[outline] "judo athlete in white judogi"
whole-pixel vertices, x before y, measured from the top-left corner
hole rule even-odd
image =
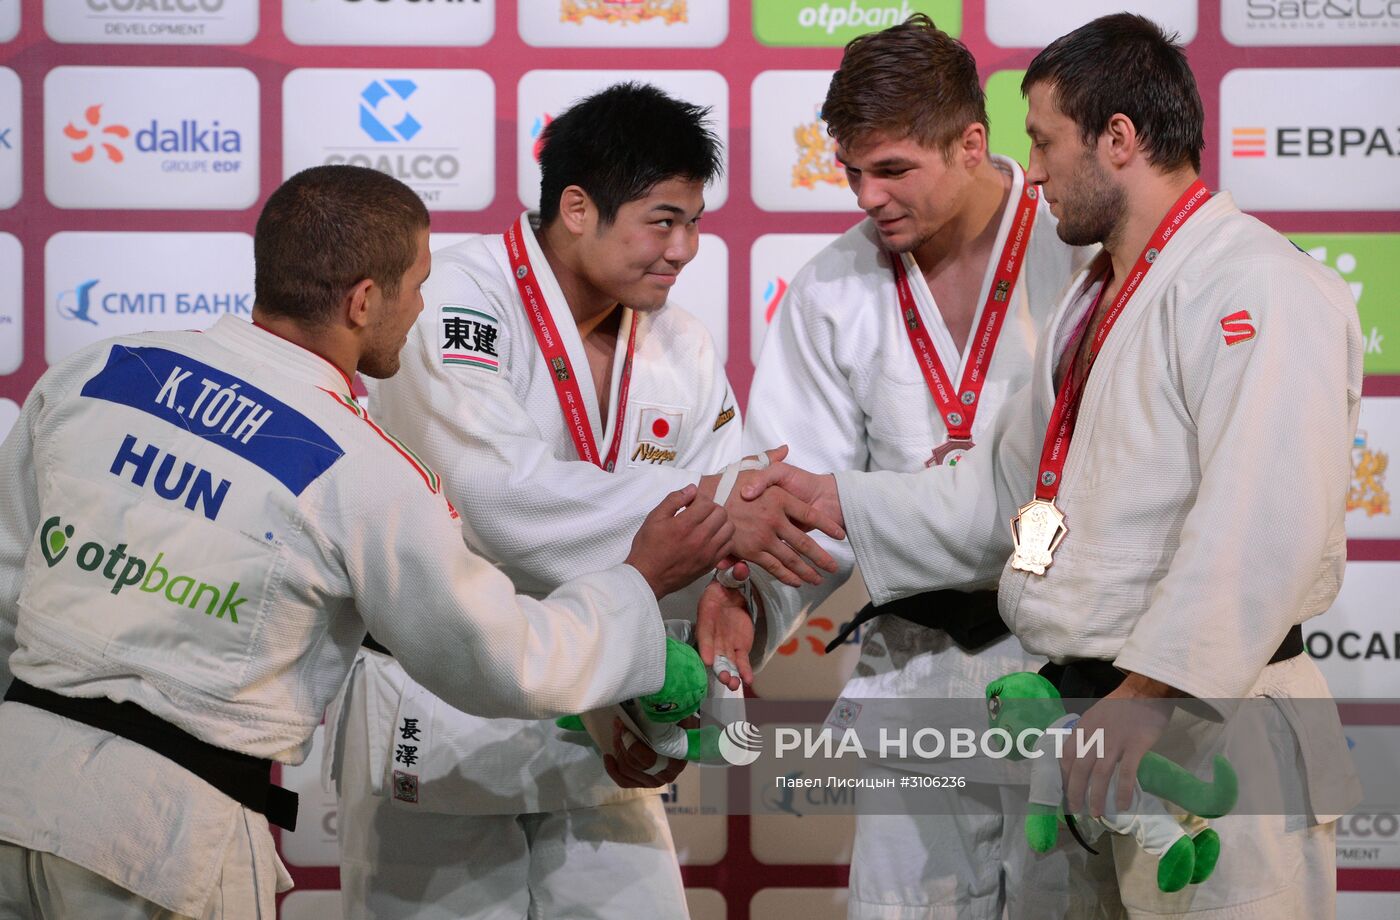
[[[1335,707],[1301,727],[1302,700],[1328,700],[1326,681],[1302,649],[1300,624],[1326,610],[1337,593],[1345,561],[1344,506],[1361,386],[1361,343],[1355,306],[1343,281],[1234,205],[1228,193],[1210,194],[1198,177],[1204,115],[1183,51],[1143,17],[1106,16],[1056,41],[1033,61],[1022,86],[1030,90],[1031,180],[1040,184],[1067,243],[1104,243],[1105,252],[1075,278],[1041,341],[1030,383],[1005,406],[989,440],[954,469],[809,477],[780,466],[764,474],[809,499],[839,504],[870,594],[878,604],[937,586],[977,585],[1000,572],[1001,615],[1030,652],[1046,655],[1064,696],[1105,696],[1083,713],[1078,730],[1104,733],[1103,752],[1066,760],[1067,811],[1104,814],[1109,779],[1118,775],[1116,811],[1126,810],[1138,763],[1174,717],[1161,700],[1191,695],[1226,716],[1247,700],[1268,716],[1228,724],[1221,744],[1232,761],[1280,746],[1268,763],[1279,775],[1241,772],[1241,789],[1300,783],[1292,814],[1232,814],[1212,823],[1222,839],[1220,863],[1209,880],[1168,895],[1155,885],[1155,859],[1124,837],[1113,843],[1120,895],[1131,916],[1224,918],[1331,917],[1335,912],[1335,818],[1360,799]]]
[[[644,549],[623,565],[571,582],[544,600],[516,596],[509,579],[462,544],[459,521],[435,474],[374,423],[352,395],[350,375],[391,376],[405,335],[423,306],[419,288],[429,272],[428,213],[411,189],[373,170],[338,165],[300,172],[272,195],[257,224],[254,324],[226,316],[206,332],[150,333],[97,342],[49,370],[36,385],[0,454],[0,686],[9,687],[0,711],[0,915],[9,918],[271,918],[290,879],[275,852],[268,822],[295,826],[296,796],[269,784],[270,765],[302,761],[327,703],[341,684],[368,625],[393,644],[416,679],[463,707],[490,716],[545,716],[656,691],[664,676],[663,629],[655,594],[686,584],[729,547],[722,509],[700,502],[672,518],[687,496],[677,494],[652,517],[638,544],[691,543],[694,560]]]
[[[821,109],[865,219],[813,258],[794,278],[769,331],[751,391],[745,431],[748,449],[788,443],[789,462],[813,471],[922,469],[929,464],[953,465],[988,435],[1002,403],[1029,379],[1038,332],[1085,252],[1060,241],[1053,216],[1016,162],[987,153],[987,117],[972,54],[918,15],[903,24],[850,42]],[[972,781],[972,788],[919,789],[920,814],[857,813],[848,905],[851,918],[1001,918],[1063,916],[1068,907],[1068,860],[1085,861],[1073,843],[1043,857],[1029,852],[1020,819],[1030,773],[1025,765],[989,760],[955,763],[949,771]],[[881,729],[912,731],[907,708],[867,701],[884,699],[963,699],[980,712],[984,685],[1005,673],[1040,667],[998,619],[993,589],[920,595],[894,607],[866,608],[862,656],[844,691],[842,728],[854,728],[873,753]],[[769,624],[768,652],[852,573],[853,557],[848,543],[825,542],[841,569],[819,585],[790,588],[756,575]],[[961,588],[995,589],[991,574]]]
[[[740,458],[739,411],[710,338],[698,320],[665,301],[677,274],[695,255],[704,185],[716,169],[718,150],[699,110],[645,86],[624,83],[584,100],[550,123],[541,154],[543,207],[537,223],[523,214],[506,233],[482,236],[437,253],[427,309],[411,335],[402,374],[372,391],[374,411],[450,478],[449,495],[462,510],[468,541],[530,591],[544,594],[577,573],[626,552],[624,537],[655,497],[692,483],[713,494],[718,476],[700,477]],[[677,860],[658,790],[680,771],[677,764],[654,778],[608,752],[610,772],[597,751],[546,721],[484,719],[462,713],[412,681],[390,655],[366,652],[347,687],[329,767],[338,778],[342,886],[347,917],[594,918],[685,917],[686,909]],[[740,541],[736,550],[796,579],[796,570],[817,577],[778,539],[771,549],[793,561],[791,569]],[[394,753],[407,724],[422,732],[414,763]],[[701,583],[666,611],[693,619]],[[785,523],[786,534],[831,564],[798,528]]]

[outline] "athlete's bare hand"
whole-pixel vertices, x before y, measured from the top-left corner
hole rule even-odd
[[[698,492],[696,486],[690,485],[668,495],[648,514],[634,539],[626,561],[640,572],[659,598],[688,585],[715,567],[725,556],[733,553],[734,525],[729,521],[725,510]]]
[[[750,471],[741,475],[738,490],[745,500],[756,500],[767,488],[780,487],[797,499],[810,505],[814,511],[836,527],[844,539],[844,520],[834,474],[817,475],[783,462],[775,462],[766,469]],[[835,536],[823,526],[823,531]]]
[[[754,621],[745,602],[743,594],[713,580],[706,588],[699,601],[695,631],[700,657],[707,667],[713,668],[717,653],[732,662],[738,670],[737,674],[724,670],[718,671],[716,677],[731,690],[736,692],[745,683],[751,683],[753,679],[750,655],[754,640]]]

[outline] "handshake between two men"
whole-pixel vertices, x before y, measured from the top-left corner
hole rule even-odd
[[[721,662],[715,676],[733,692],[753,680],[752,652],[756,624],[763,621],[762,595],[742,589],[754,564],[788,587],[821,583],[823,573],[837,572],[837,563],[808,532],[816,530],[838,541],[845,538],[832,477],[817,477],[783,463],[788,449],[784,446],[766,451],[766,458],[746,460],[665,497],[648,515],[634,538],[627,562],[639,570],[659,597],[681,589],[713,569],[728,576],[711,582],[702,593],[696,616],[695,638],[702,662],[709,669]],[[607,772],[624,787],[658,787],[674,780],[686,762],[677,760],[657,770],[658,755],[629,735],[620,719],[612,721],[612,753],[603,755]],[[783,484],[787,480],[817,500],[800,497]],[[820,480],[830,481],[829,490],[818,489]],[[723,661],[732,662],[737,674],[725,669]]]

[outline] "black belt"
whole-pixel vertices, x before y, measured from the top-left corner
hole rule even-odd
[[[295,830],[298,808],[298,795],[270,782],[271,761],[217,747],[199,739],[131,702],[118,703],[106,698],[73,698],[35,687],[15,677],[4,696],[5,700],[31,706],[117,735],[147,748],[189,771],[237,802],[266,816],[270,823],[290,831]]]
[[[1115,690],[1124,680],[1126,675],[1115,667],[1112,662],[1092,659],[1076,659],[1060,664],[1050,663],[1042,667],[1039,673],[1055,685],[1063,699],[1100,699]],[[1302,625],[1294,625],[1267,663],[1274,664],[1289,660],[1305,652]]]
[[[975,651],[1008,634],[1009,630],[1000,617],[996,590],[967,592],[944,589],[919,594],[879,606],[868,604],[848,623],[843,626],[836,636],[825,648],[830,653],[861,625],[879,616],[892,615],[924,627],[943,630],[964,650]]]
[[[361,643],[362,647],[393,658],[393,653],[387,648],[375,640],[372,635],[367,633]]]

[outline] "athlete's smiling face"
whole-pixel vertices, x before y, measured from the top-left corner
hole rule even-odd
[[[848,147],[838,144],[837,155],[844,166],[849,186],[856,195],[858,205],[873,221],[884,246],[892,252],[912,252],[933,238],[958,212],[964,191],[970,182],[970,174],[955,151],[951,163],[942,150],[927,146],[910,137],[896,138],[877,132]]]
[[[698,224],[704,209],[703,182],[673,177],[654,185],[645,196],[621,205],[614,220],[606,225],[599,221],[596,208],[590,207],[588,223],[580,239],[583,272],[589,285],[617,302],[638,311],[652,311],[664,305],[681,269],[697,255],[699,236]]]

